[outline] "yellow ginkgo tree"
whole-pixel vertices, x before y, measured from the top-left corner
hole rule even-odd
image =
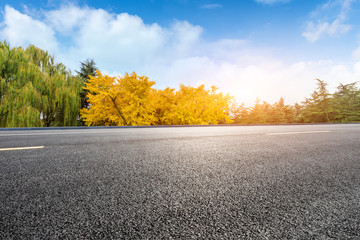
[[[232,98],[228,95],[224,95],[221,93],[217,93],[217,88],[213,85],[210,90],[205,89],[205,85],[201,85],[197,87],[186,86],[181,84],[179,90],[175,92],[174,89],[168,88],[164,90],[157,90],[157,115],[159,124],[166,125],[200,125],[209,124],[230,123],[231,121],[229,114],[230,103]]]
[[[89,109],[85,108],[81,109],[80,112],[82,117],[88,126],[93,125],[116,126],[123,126],[150,125],[155,123],[156,117],[154,116],[155,110],[154,102],[151,93],[153,91],[152,87],[156,82],[151,81],[145,76],[139,76],[134,72],[131,74],[126,73],[123,77],[112,77],[105,75],[98,71],[97,72],[96,76],[90,76],[90,78],[84,89],[88,91],[88,101],[90,105]]]

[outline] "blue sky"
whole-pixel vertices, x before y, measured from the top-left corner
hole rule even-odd
[[[182,83],[196,86],[200,84],[215,85],[222,91],[235,96],[238,101],[251,105],[257,96],[266,101],[273,102],[283,96],[288,103],[300,102],[315,89],[315,78],[325,79],[332,91],[339,83],[347,83],[360,80],[360,0],[319,0],[315,1],[293,0],[244,0],[240,1],[228,0],[150,0],[112,1],[108,0],[48,1],[20,1],[1,1],[0,40],[7,40],[13,47],[33,44],[48,51],[72,70],[78,70],[79,62],[92,57],[102,72],[115,76],[134,71],[148,76],[157,83],[157,88],[175,87]]]

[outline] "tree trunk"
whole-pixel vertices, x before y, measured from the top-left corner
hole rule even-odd
[[[128,125],[126,120],[120,110],[116,104],[115,99],[116,101],[116,97],[114,98],[113,99],[110,95],[109,97],[113,103],[115,108],[117,111],[119,115],[122,119],[124,123],[124,125]]]

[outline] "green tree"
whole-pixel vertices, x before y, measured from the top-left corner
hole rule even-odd
[[[267,124],[288,123],[292,123],[296,122],[296,110],[294,106],[286,105],[284,99],[282,98],[277,102],[272,105],[268,103],[257,98],[254,106],[246,108],[244,104],[238,105],[234,102],[232,103],[231,108],[231,116],[234,122],[234,123],[247,124]]]
[[[270,116],[268,116],[269,122],[270,123],[294,123],[296,120],[296,115],[295,108],[294,106],[286,105],[285,102],[284,98],[281,97],[280,100],[272,105],[271,108]]]
[[[81,93],[80,91],[81,105],[81,109],[85,108],[89,109],[89,104],[87,94],[88,96],[88,91],[85,87],[89,80],[90,76],[96,76],[96,72],[97,68],[95,63],[93,59],[87,59],[84,61],[79,63],[81,64],[80,71],[76,71],[78,75],[82,80],[83,87]],[[85,123],[79,114],[78,121],[78,125],[81,126],[85,126]]]
[[[340,122],[360,122],[360,89],[356,86],[356,82],[348,84],[340,84],[337,89],[338,89],[333,95],[333,99],[335,115],[334,120]]]
[[[293,105],[294,113],[294,122],[297,123],[303,123],[303,105],[299,104],[300,103],[295,103],[294,107]]]
[[[286,114],[285,110],[286,108],[283,97],[282,99],[281,97],[280,100],[272,105],[271,108],[271,112],[269,117],[269,123],[285,123],[289,120],[287,119],[286,118]]]
[[[0,127],[30,127],[53,126],[66,126],[75,125],[80,105],[80,99],[79,94],[81,90],[81,80],[73,76],[69,70],[62,64],[55,63],[54,58],[44,51],[31,45],[26,49],[20,47],[16,48],[12,48],[5,42],[0,42]]]
[[[249,119],[248,123],[253,124],[263,124],[268,123],[268,113],[270,109],[270,104],[264,101],[263,100],[262,104],[260,98],[257,98],[254,106],[249,109]]]
[[[230,109],[230,115],[232,120],[234,124],[245,124],[250,123],[249,120],[249,110],[246,106],[245,108],[245,103],[238,105],[235,100],[231,102]]]
[[[304,104],[303,117],[304,122],[313,122],[317,123],[326,122],[331,122],[333,113],[332,104],[332,100],[328,91],[326,87],[328,85],[322,80],[316,79],[318,86],[316,90],[312,93],[311,98],[307,98],[303,103]]]

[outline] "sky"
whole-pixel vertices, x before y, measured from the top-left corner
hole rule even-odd
[[[340,83],[345,84],[360,80],[360,0],[240,0],[122,0],[32,1],[26,0],[6,1],[0,0],[0,40],[9,42],[11,47],[25,47],[32,44],[48,52],[74,72],[80,68],[80,62],[89,59],[93,59],[102,73],[114,76],[121,76],[126,72],[134,72],[147,76],[156,83],[155,88],[162,89],[168,87],[177,88],[181,84],[196,86],[203,84],[209,87],[214,84],[222,92],[234,96],[238,103],[253,104],[257,98],[272,103],[283,97],[288,105],[301,102],[316,89],[316,77],[328,83],[329,91],[333,92]]]

